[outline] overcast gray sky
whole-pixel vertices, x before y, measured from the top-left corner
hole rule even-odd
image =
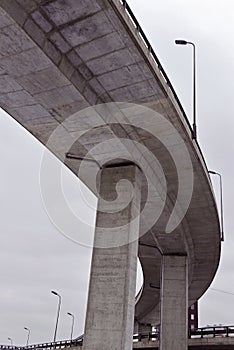
[[[62,307],[58,335],[58,339],[68,339],[70,334],[71,320],[65,313],[70,312],[75,314],[74,336],[78,336],[83,330],[86,302],[91,249],[77,244],[64,237],[49,220],[40,195],[39,172],[43,148],[37,141],[5,113],[1,112],[0,142],[2,166],[0,177],[1,202],[0,269],[1,280],[0,289],[0,344],[9,343],[7,338],[11,337],[15,344],[24,344],[26,340],[25,326],[31,329],[30,343],[49,341],[53,339],[54,326],[57,307],[57,297],[49,293],[52,288],[62,294]],[[234,166],[233,160],[234,148],[233,138],[234,122],[233,114],[234,68],[234,5],[233,0],[165,0],[161,1],[149,0],[128,0],[139,20],[177,92],[189,118],[191,114],[192,56],[191,47],[175,46],[174,41],[177,37],[195,42],[197,49],[197,69],[198,107],[197,116],[199,141],[209,168],[223,174],[224,190],[225,240],[223,246],[221,263],[216,277],[210,289],[200,301],[200,326],[211,324],[234,324],[232,305],[234,305],[234,260],[233,256],[234,240],[232,236],[232,200],[234,196],[233,178]],[[95,199],[90,195],[91,208],[81,198],[77,201],[79,192],[76,178],[64,168],[63,177],[63,185],[65,194],[72,207],[83,219],[76,231],[92,236],[93,232],[92,224],[95,218]],[[219,201],[218,179],[214,178],[214,185]],[[90,225],[85,224],[88,218]]]

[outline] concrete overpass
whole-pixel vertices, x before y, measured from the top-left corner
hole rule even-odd
[[[227,337],[210,337],[200,338],[188,339],[188,350],[229,350],[233,349],[234,345],[234,337],[229,336]],[[73,339],[72,343],[70,340],[66,341],[61,341],[54,343],[46,343],[31,345],[23,347],[0,345],[1,350],[30,350],[49,349],[47,350],[56,349],[63,349],[82,350],[82,341]],[[133,349],[142,349],[147,350],[151,349],[154,350],[158,350],[160,345],[158,340],[151,340],[143,339],[142,341],[134,342],[132,348]]]
[[[161,65],[125,1],[113,0],[55,0],[0,0],[0,45],[1,49],[0,74],[0,105],[4,109],[50,150],[96,194],[113,202],[110,213],[105,200],[99,200],[85,335],[84,349],[109,349],[112,345],[119,349],[130,349],[134,315],[136,327],[141,331],[149,325],[161,324],[161,349],[174,349],[171,339],[176,336],[179,349],[187,348],[186,308],[205,292],[215,275],[220,255],[220,229],[216,205],[207,168],[198,145],[191,137],[191,129],[181,105]],[[142,265],[144,276],[144,285],[134,311],[134,300],[137,251]],[[57,190],[52,201],[45,192],[51,190],[45,183],[42,189],[49,214],[63,225],[63,218],[53,211]],[[42,179],[46,179],[46,171],[51,171],[46,158],[42,166]],[[116,190],[112,186],[118,183],[120,202],[116,201]],[[92,175],[97,175],[98,189]],[[121,182],[122,177],[129,181]]]

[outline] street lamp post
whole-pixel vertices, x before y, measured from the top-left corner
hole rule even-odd
[[[51,291],[51,293],[57,296],[58,296],[59,300],[58,305],[57,317],[56,322],[55,329],[53,342],[57,341],[56,340],[57,331],[59,318],[60,311],[61,305],[61,297],[57,292],[53,291]]]
[[[222,181],[222,177],[220,173],[213,171],[208,171],[210,174],[219,176],[220,192],[220,209],[221,225],[221,241],[224,241],[224,227],[223,210],[223,196]]]
[[[8,337],[9,342],[10,340],[11,346],[13,346],[13,343],[12,338]]]
[[[30,334],[30,329],[29,329],[26,327],[23,328],[28,332],[26,344],[26,346],[28,346]]]
[[[73,334],[74,322],[74,315],[72,313],[68,312],[67,313],[68,315],[72,317],[72,321],[71,332],[71,342],[73,338]]]
[[[175,40],[175,43],[178,45],[192,45],[193,49],[193,124],[192,139],[197,139],[197,135],[196,116],[196,48],[194,43],[189,41],[183,40]]]

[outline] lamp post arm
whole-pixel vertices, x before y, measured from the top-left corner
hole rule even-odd
[[[197,135],[196,116],[196,47],[194,43],[192,42],[180,39],[178,39],[174,42],[178,45],[188,45],[186,44],[192,45],[193,49],[193,120],[192,135],[192,139],[197,139]]]
[[[57,331],[58,325],[59,317],[61,305],[61,296],[58,294],[57,294],[59,298],[58,308],[57,315],[55,330],[54,337],[54,343],[56,340]]]
[[[31,332],[29,328],[25,327],[24,328],[28,333],[27,338],[26,345],[27,347],[29,342],[30,332]]]
[[[71,333],[71,340],[72,342],[73,335],[74,321],[74,315],[72,313],[68,312],[67,313],[68,315],[72,317]]]
[[[197,132],[196,117],[196,112],[197,114],[196,107],[196,47],[194,43],[188,41],[187,43],[191,45],[192,45],[193,49],[193,133],[192,138],[196,140],[197,136]]]
[[[54,336],[53,342],[57,341],[56,340],[57,331],[59,318],[61,305],[61,295],[58,293],[52,290],[51,293],[57,296],[58,296],[59,300],[58,304],[58,308],[56,322]]]

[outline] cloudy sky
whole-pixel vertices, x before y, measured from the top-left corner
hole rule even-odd
[[[154,0],[147,0],[144,7],[141,0],[130,0],[129,3],[134,11],[157,54],[171,81],[189,117],[192,115],[192,101],[191,97],[192,75],[192,46],[176,46],[173,41],[179,38],[194,42],[197,49],[197,108],[198,140],[206,160],[208,168],[222,173],[224,192],[225,239],[223,246],[221,262],[215,279],[209,290],[200,301],[199,320],[200,327],[209,324],[234,324],[232,305],[234,305],[234,259],[233,252],[234,248],[233,225],[232,221],[234,190],[233,182],[234,164],[233,158],[234,152],[234,143],[233,138],[234,126],[233,103],[234,81],[234,33],[233,29],[234,17],[234,2],[230,0],[219,1],[215,0],[166,0],[158,2]],[[213,182],[219,204],[219,180],[216,176]]]
[[[72,319],[66,314],[71,311],[75,316],[74,336],[78,336],[83,331],[86,302],[91,249],[75,243],[63,236],[51,222],[47,215],[41,198],[39,176],[41,159],[43,152],[43,147],[2,111],[0,115],[1,124],[0,135],[1,163],[0,182],[1,203],[0,268],[1,281],[0,288],[0,344],[7,344],[10,336],[15,344],[25,344],[27,334],[23,327],[31,328],[31,343],[51,341],[53,337],[58,298],[49,292],[53,289],[62,295],[61,317],[58,332],[58,339],[69,339]],[[233,132],[234,128],[233,108],[234,74],[234,5],[233,0],[172,0],[156,1],[128,0],[176,90],[188,116],[191,116],[192,52],[190,46],[175,46],[174,41],[177,37],[195,42],[197,49],[197,76],[198,108],[197,112],[198,132],[198,139],[203,151],[209,169],[220,172],[223,177],[224,193],[225,239],[223,246],[221,263],[216,277],[210,289],[200,300],[200,326],[211,324],[234,324],[232,305],[234,305],[234,239],[232,235],[232,200],[234,196],[233,176],[234,170],[233,156],[234,152]],[[87,235],[92,239],[96,200],[89,193],[89,204],[80,197],[76,178],[64,168],[63,175],[63,189],[68,202],[82,219],[77,229],[78,233]],[[218,178],[213,178],[214,186],[219,202]]]

